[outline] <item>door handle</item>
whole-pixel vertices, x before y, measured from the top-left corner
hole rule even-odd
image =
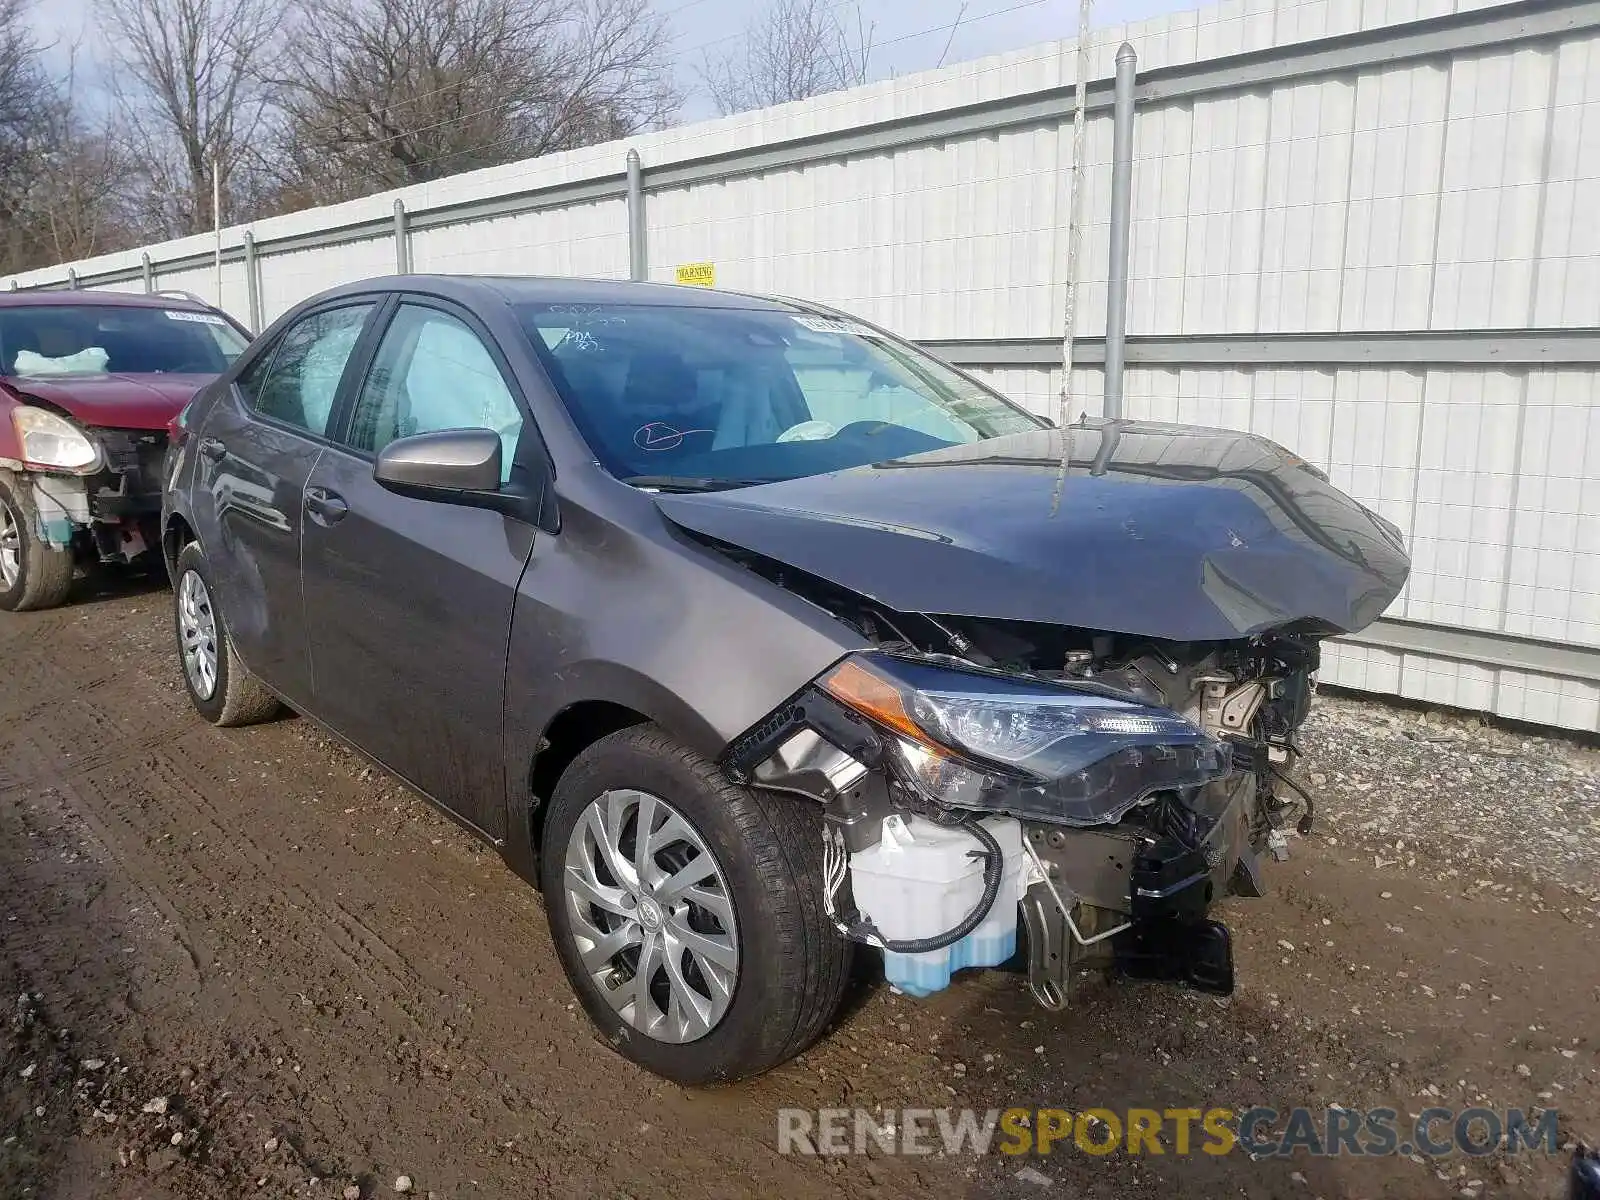
[[[311,519],[321,525],[330,526],[343,519],[348,514],[348,504],[341,496],[319,487],[313,487],[306,490],[304,498],[304,507]]]
[[[199,452],[207,459],[214,462],[220,461],[226,457],[227,449],[224,443],[215,438],[206,437],[199,444]]]

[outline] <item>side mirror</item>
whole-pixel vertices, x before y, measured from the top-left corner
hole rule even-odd
[[[412,498],[470,504],[469,495],[486,493],[495,494],[501,490],[503,448],[499,434],[487,429],[464,429],[423,434],[395,440],[381,450],[374,468],[374,480],[387,489]]]
[[[392,442],[379,453],[373,472],[375,481],[388,491],[419,500],[485,509],[507,515],[551,533],[560,532],[559,514],[552,485],[554,475],[542,457],[512,470],[512,483],[502,484],[503,446],[500,434],[488,429],[463,429],[417,435]]]

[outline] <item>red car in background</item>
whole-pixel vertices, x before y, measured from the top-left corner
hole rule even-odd
[[[158,555],[163,466],[169,427],[195,393],[227,368],[247,346],[250,335],[227,315],[184,293],[137,295],[105,292],[0,293],[0,611],[53,608],[66,600],[76,575],[104,564],[133,564]]]

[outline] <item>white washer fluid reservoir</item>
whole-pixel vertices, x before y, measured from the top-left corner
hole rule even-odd
[[[856,906],[886,941],[903,942],[936,937],[955,929],[978,907],[984,892],[984,861],[972,853],[986,849],[966,828],[943,826],[913,815],[894,814],[884,819],[881,840],[870,849],[850,855],[851,884]],[[950,947],[911,955],[884,950],[885,975],[894,986],[913,996],[926,996],[947,986],[954,971],[970,967],[996,966],[1012,957],[1016,949],[1023,859],[1021,826],[1014,818],[990,817],[980,822],[1001,847],[1004,859],[1000,887],[992,908],[979,926]]]

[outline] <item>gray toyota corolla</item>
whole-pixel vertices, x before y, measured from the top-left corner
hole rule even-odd
[[[873,947],[892,986],[923,997],[966,967],[1015,967],[1041,1005],[1060,1009],[1085,964],[1224,993],[1234,986],[1230,937],[1211,907],[1225,893],[1261,894],[1260,859],[1287,854],[1286,821],[1310,829],[1310,801],[1287,783],[1323,637],[1366,626],[1397,596],[1410,569],[1400,533],[1278,445],[1234,431],[1093,420],[1058,429],[888,332],[816,305],[665,286],[514,278],[400,277],[346,286],[309,300],[281,319],[176,422],[163,524],[182,670],[196,710],[218,726],[260,721],[286,705],[323,725],[430,798],[542,890],[562,966],[604,1038],[651,1071],[688,1083],[747,1077],[801,1052],[835,1015],[856,946]]]

